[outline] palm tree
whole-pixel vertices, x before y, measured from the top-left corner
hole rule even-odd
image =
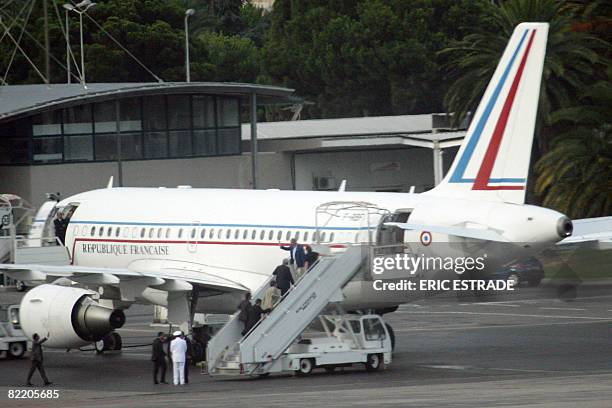
[[[551,144],[551,149],[536,163],[537,181],[535,187],[536,193],[543,196],[543,204],[576,218],[612,215],[612,84],[609,79],[598,82],[583,93],[576,106],[565,108],[552,113],[551,119],[556,129],[562,129],[562,133],[557,134]]]
[[[454,112],[457,123],[463,119],[468,111],[474,110],[492,76],[501,55],[516,25],[528,21],[548,22],[550,26],[539,107],[539,117],[545,126],[550,123],[550,113],[564,106],[568,106],[580,89],[592,78],[600,59],[598,52],[601,48],[610,47],[607,43],[587,32],[572,31],[573,23],[581,10],[578,5],[556,0],[508,0],[495,3],[483,2],[485,21],[462,40],[441,51],[441,56],[448,58],[448,79],[453,81],[445,97],[445,103],[449,112]]]

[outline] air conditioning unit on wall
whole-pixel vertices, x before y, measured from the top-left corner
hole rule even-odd
[[[337,184],[335,178],[331,176],[315,176],[313,179],[313,185],[315,190],[333,190],[337,188]]]

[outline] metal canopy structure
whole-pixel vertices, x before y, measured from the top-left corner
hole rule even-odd
[[[162,83],[89,83],[86,90],[81,84],[56,84],[12,85],[0,87],[0,122],[38,113],[45,110],[69,107],[91,102],[97,102],[127,97],[165,94],[196,93],[223,95],[230,95],[239,97],[245,102],[250,102],[250,94],[257,94],[258,105],[273,104],[293,104],[300,103],[301,99],[293,96],[293,89],[279,87],[240,83],[198,82],[185,83],[181,82],[166,82]]]
[[[444,149],[460,146],[466,134],[465,130],[453,129],[448,127],[448,117],[444,114],[424,114],[422,115],[408,115],[294,121],[276,122],[267,122],[259,124],[257,131],[258,147],[261,151],[305,152],[362,149],[373,149],[418,147],[431,149],[433,153],[434,179],[437,185],[443,177],[443,157]],[[252,138],[250,128],[243,124],[241,133],[245,151]]]

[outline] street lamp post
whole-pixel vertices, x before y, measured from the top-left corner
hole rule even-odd
[[[185,60],[186,70],[186,82],[190,83],[190,69],[189,46],[188,22],[189,17],[195,14],[195,10],[191,8],[185,11],[184,27],[185,33],[185,54],[186,62]]]
[[[66,56],[67,78],[67,83],[70,84],[71,82],[71,70],[70,53],[69,30],[69,10],[65,8],[65,15],[66,49]]]
[[[89,0],[83,0],[75,6],[69,3],[66,3],[62,6],[68,11],[73,11],[79,15],[80,33],[81,73],[81,83],[85,88],[86,86],[85,66],[84,59],[83,31],[83,20],[82,16],[87,10],[96,5],[97,4]]]

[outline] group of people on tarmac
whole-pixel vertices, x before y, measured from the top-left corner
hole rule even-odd
[[[152,344],[152,355],[151,359],[154,363],[153,374],[154,384],[167,384],[166,380],[167,360],[173,369],[173,385],[183,385],[189,383],[189,365],[205,360],[206,349],[210,336],[206,330],[200,330],[194,333],[191,340],[180,330],[169,335],[163,332],[159,332]]]
[[[244,298],[238,306],[239,313],[238,318],[245,326],[241,334],[244,336],[264,317],[269,314],[278,302],[280,302],[285,295],[304,275],[317,260],[320,255],[308,245],[303,245],[298,243],[296,239],[291,239],[289,246],[280,246],[281,249],[289,251],[290,257],[283,260],[282,264],[276,267],[273,273],[274,279],[270,281],[270,285],[266,290],[262,299],[256,299],[253,305],[251,301],[251,293],[246,293]]]

